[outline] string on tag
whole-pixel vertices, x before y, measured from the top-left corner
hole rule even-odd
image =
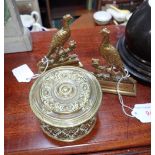
[[[35,79],[39,77],[43,74],[44,74],[47,69],[49,65],[49,61],[52,61],[50,60],[45,56],[41,59],[41,62],[45,65],[46,63],[46,66],[43,71],[42,73],[38,74],[34,74],[31,78],[31,79]]]
[[[129,70],[124,69],[125,73],[126,72],[125,76],[122,76],[119,80],[117,84],[117,91],[119,100],[121,104],[122,110],[126,116],[127,115],[129,117],[135,117],[132,115],[127,113],[125,109],[126,108],[132,110],[134,110],[132,108],[124,104],[124,102],[121,94],[120,93],[119,86],[122,80],[125,79],[129,78],[130,76],[129,72],[127,71]]]

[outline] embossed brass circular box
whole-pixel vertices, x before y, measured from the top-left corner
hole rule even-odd
[[[31,108],[34,113],[41,122],[41,127],[46,134],[51,137],[57,140],[68,142],[74,141],[79,139],[83,137],[89,133],[93,128],[95,124],[96,120],[96,114],[98,110],[101,103],[102,97],[102,92],[99,83],[96,78],[92,74],[85,70],[77,67],[65,66],[62,67],[58,67],[50,70],[45,73],[39,78],[35,82],[32,87],[30,91],[29,98]]]

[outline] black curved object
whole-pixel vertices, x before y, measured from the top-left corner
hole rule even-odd
[[[129,20],[126,27],[125,31],[125,35],[118,40],[117,46],[118,50],[126,68],[127,68],[130,73],[140,80],[149,83],[151,83],[151,8],[147,1],[144,1],[135,11]]]

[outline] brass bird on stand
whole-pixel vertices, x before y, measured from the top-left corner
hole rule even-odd
[[[100,46],[100,49],[99,49],[102,56],[106,61],[106,62],[108,65],[108,66],[110,69],[111,76],[115,75],[114,76],[118,73],[116,73],[115,70],[119,71],[119,73],[124,74],[124,67],[122,61],[118,52],[116,48],[111,44],[110,43],[109,38],[110,30],[106,29],[108,28],[103,28],[105,29],[102,29],[100,33],[101,33],[103,37],[102,42]]]
[[[82,65],[79,61],[78,56],[75,54],[70,55],[68,54],[76,48],[76,42],[73,40],[69,41],[68,46],[68,48],[64,48],[64,44],[68,41],[71,35],[71,31],[69,25],[70,21],[73,19],[71,15],[70,14],[66,14],[68,15],[63,16],[62,24],[62,28],[53,36],[49,49],[49,50],[45,57],[41,59],[38,63],[39,68],[39,72],[45,72],[45,71],[50,69],[54,67],[66,65],[73,65],[77,66],[82,67]]]
[[[66,14],[68,15],[63,16],[63,22],[62,20],[63,27],[53,36],[49,50],[49,51],[46,56],[47,57],[49,57],[56,49],[57,48],[61,48],[65,43],[70,38],[71,32],[69,25],[69,22],[73,19],[71,15],[70,14]]]
[[[103,38],[102,39],[101,46],[100,44],[99,50],[101,54],[101,56],[105,59],[106,63],[105,65],[101,65],[99,59],[92,59],[92,65],[95,69],[94,75],[97,77],[101,85],[103,91],[106,92],[113,93],[117,93],[117,82],[123,77],[127,74],[124,67],[123,63],[119,54],[117,50],[110,42],[109,38],[110,32],[111,31],[106,28],[103,28],[100,32]],[[123,79],[120,85],[120,89],[121,93],[127,95],[131,95],[135,96],[136,92],[136,82],[133,78],[129,77]]]

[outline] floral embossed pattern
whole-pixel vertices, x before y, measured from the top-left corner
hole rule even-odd
[[[40,92],[40,96],[43,103],[45,109],[49,111],[52,111],[58,113],[70,113],[79,110],[85,106],[88,102],[90,94],[90,88],[89,83],[87,78],[83,76],[84,75],[80,72],[74,71],[56,71],[54,72],[53,72],[47,76],[44,77],[43,82],[41,86]]]

